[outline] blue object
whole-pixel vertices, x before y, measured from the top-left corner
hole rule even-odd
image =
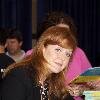
[[[100,76],[100,67],[92,67],[94,68],[90,68],[81,74],[80,76]]]

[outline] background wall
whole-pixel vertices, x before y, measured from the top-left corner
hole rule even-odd
[[[35,34],[36,34],[37,28],[37,0],[32,0],[32,33]]]

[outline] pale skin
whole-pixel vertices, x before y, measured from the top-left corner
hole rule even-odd
[[[57,45],[52,45],[51,44],[47,45],[47,46],[43,48],[43,55],[44,57],[47,62],[47,66],[46,66],[48,70],[48,75],[52,73],[58,73],[64,70],[68,64],[71,56],[72,54],[72,49],[69,48],[67,49]],[[44,75],[40,81],[41,84],[43,85],[44,80],[45,82],[46,76],[45,78]],[[42,94],[41,97],[42,99]],[[43,88],[44,90],[44,87]]]
[[[22,44],[22,42],[20,42],[16,39],[7,39],[7,43],[6,41],[7,45],[7,49],[10,55],[15,56],[19,55],[19,52],[21,48]]]
[[[50,45],[52,44],[49,45],[45,47],[44,47],[43,51],[43,55],[46,60],[48,64],[48,66],[47,66],[51,73],[58,73],[65,69],[65,68],[68,64],[72,53],[72,49],[71,48],[65,49],[67,48],[62,48],[61,46],[55,45]]]

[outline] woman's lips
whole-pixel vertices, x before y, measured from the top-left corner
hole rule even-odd
[[[58,66],[62,66],[62,63],[55,62]]]

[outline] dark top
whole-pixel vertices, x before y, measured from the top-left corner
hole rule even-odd
[[[15,62],[12,58],[8,56],[4,53],[0,53],[0,78],[1,80],[2,71],[10,65]]]
[[[35,80],[34,75],[35,75],[33,70],[29,68],[23,68],[25,67],[21,68],[22,67],[14,69],[13,68],[12,72],[7,75],[3,80],[1,92],[1,100],[41,100],[40,90],[40,86],[38,84],[37,86]],[[73,100],[71,96],[70,95],[67,99],[63,99],[66,100]],[[56,98],[54,99],[54,98],[52,100],[60,100]],[[43,100],[47,100],[49,99],[45,99]],[[32,73],[34,74],[29,74]]]

